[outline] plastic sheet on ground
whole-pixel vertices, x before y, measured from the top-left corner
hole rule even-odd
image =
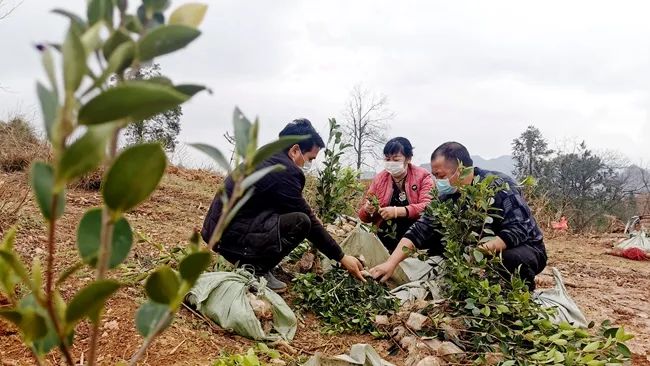
[[[558,324],[564,321],[568,322],[578,327],[587,328],[588,323],[584,315],[576,304],[567,292],[561,275],[558,269],[554,267],[552,269],[555,283],[555,287],[550,289],[541,290],[534,293],[535,301],[546,308],[555,308],[556,312],[555,318],[551,319],[554,323]]]
[[[650,238],[647,237],[646,233],[642,230],[636,231],[631,234],[631,237],[619,243],[614,247],[620,250],[625,250],[629,249],[636,248],[640,249],[646,252],[650,252]]]
[[[365,344],[356,344],[351,347],[349,355],[340,355],[332,357],[327,357],[320,354],[316,354],[307,361],[303,366],[353,366],[357,365],[370,366],[395,366],[392,364],[382,359],[372,346]]]
[[[295,334],[297,326],[297,320],[294,313],[280,296],[266,287],[266,282],[262,279],[260,280],[248,271],[242,269],[238,269],[233,272],[210,272],[202,274],[188,294],[187,302],[195,306],[197,310],[213,320],[223,328],[231,330],[242,336],[256,340],[271,341],[283,340],[291,341]],[[247,296],[251,288],[256,289],[257,298],[267,301],[271,305],[273,317],[271,331],[266,331],[260,321],[255,314]]]

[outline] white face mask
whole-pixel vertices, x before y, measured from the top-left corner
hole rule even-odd
[[[307,173],[311,171],[313,167],[313,162],[311,161],[305,161],[304,165],[301,168],[304,173]]]
[[[301,166],[302,171],[306,174],[306,173],[310,172],[313,167],[313,161],[308,161],[305,157],[301,150],[299,150],[304,162],[303,166]]]
[[[384,164],[385,170],[389,172],[392,176],[401,176],[406,170],[406,168],[403,161],[385,161]]]

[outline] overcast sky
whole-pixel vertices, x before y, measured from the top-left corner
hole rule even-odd
[[[490,158],[510,153],[510,142],[530,124],[538,126],[552,145],[573,139],[584,139],[591,148],[617,150],[635,162],[650,161],[650,1],[375,1],[280,1],[208,0],[209,10],[202,27],[203,35],[184,52],[157,60],[175,82],[197,82],[207,84],[215,93],[200,95],[183,107],[182,142],[206,142],[226,148],[222,134],[230,128],[233,106],[238,105],[251,118],[258,114],[262,122],[262,140],[269,140],[289,121],[298,117],[310,118],[326,138],[327,117],[340,117],[352,86],[358,83],[389,97],[389,108],[396,113],[389,135],[409,137],[416,149],[416,162],[425,162],[435,146],[447,140],[456,140],[465,144],[471,153]],[[8,19],[0,21],[0,86],[0,118],[18,112],[32,116],[41,124],[34,88],[35,80],[44,78],[33,43],[42,40],[61,40],[67,26],[65,19],[49,13],[52,8],[63,7],[81,12],[84,0],[25,0]],[[3,0],[11,5],[19,0]]]

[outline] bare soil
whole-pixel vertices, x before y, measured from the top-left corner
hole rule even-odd
[[[135,231],[148,240],[139,239],[124,268],[114,271],[112,275],[120,280],[133,281],[109,301],[107,311],[102,320],[102,334],[99,347],[100,365],[110,365],[129,359],[143,341],[137,333],[132,319],[140,303],[144,301],[142,286],[137,282],[138,276],[157,267],[172,248],[184,246],[193,229],[200,227],[217,187],[221,179],[206,172],[170,168],[159,190],[145,204],[127,215]],[[549,281],[550,266],[556,266],[562,273],[570,293],[588,318],[598,323],[605,319],[624,325],[627,331],[637,336],[628,344],[635,355],[634,365],[650,365],[650,262],[637,262],[604,254],[620,236],[594,236],[590,237],[557,237],[548,239],[549,267],[539,279]],[[187,309],[182,309],[173,324],[155,343],[141,363],[145,365],[208,365],[224,352],[243,352],[255,343],[230,333],[206,321]],[[369,343],[390,361],[398,365],[403,364],[404,354],[386,355],[391,345],[387,340],[375,340],[369,335],[349,335],[327,336],[320,332],[318,320],[308,314],[302,317],[292,348],[278,347],[290,364],[297,364],[316,352],[332,355],[346,353],[353,343]],[[85,210],[100,204],[100,193],[77,188],[68,190],[66,212],[60,221],[58,240],[58,260],[55,267],[59,273],[76,262],[75,229]],[[19,228],[16,248],[28,263],[37,258],[45,262],[45,227],[33,200],[30,196],[15,221]],[[0,320],[0,365],[33,365],[34,361],[29,352],[21,343],[19,335],[11,325]],[[77,360],[87,356],[90,329],[88,324],[82,324],[76,331],[73,353]],[[68,299],[94,276],[90,270],[83,270],[72,277],[62,287],[63,296]],[[0,180],[15,182],[27,189],[27,177],[24,172],[0,173]],[[61,364],[60,356],[55,350],[48,359],[51,365]],[[8,224],[0,220],[0,233],[7,230]],[[161,244],[165,250],[160,252],[153,243]]]

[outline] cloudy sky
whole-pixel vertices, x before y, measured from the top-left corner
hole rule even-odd
[[[553,145],[583,138],[590,147],[601,150],[618,150],[633,162],[650,161],[650,1],[386,1],[372,0],[284,1],[204,0],[210,7],[202,28],[204,34],[184,52],[157,60],[175,82],[204,82],[215,93],[200,95],[185,106],[181,142],[206,142],[226,147],[222,134],[230,128],[232,109],[238,104],[249,117],[259,116],[262,122],[262,140],[270,140],[285,123],[297,117],[308,117],[326,135],[327,117],[340,117],[351,88],[358,83],[389,98],[389,107],[395,114],[389,136],[404,135],[415,144],[417,162],[425,162],[435,146],[450,139],[465,143],[472,153],[488,158],[510,153],[510,142],[530,124],[537,125]],[[0,21],[0,86],[0,118],[18,112],[40,119],[34,91],[35,79],[44,79],[37,54],[30,45],[39,40],[61,40],[67,26],[64,19],[47,11],[59,6],[81,12],[84,0],[25,0],[8,19]],[[11,5],[19,0],[3,0]]]

